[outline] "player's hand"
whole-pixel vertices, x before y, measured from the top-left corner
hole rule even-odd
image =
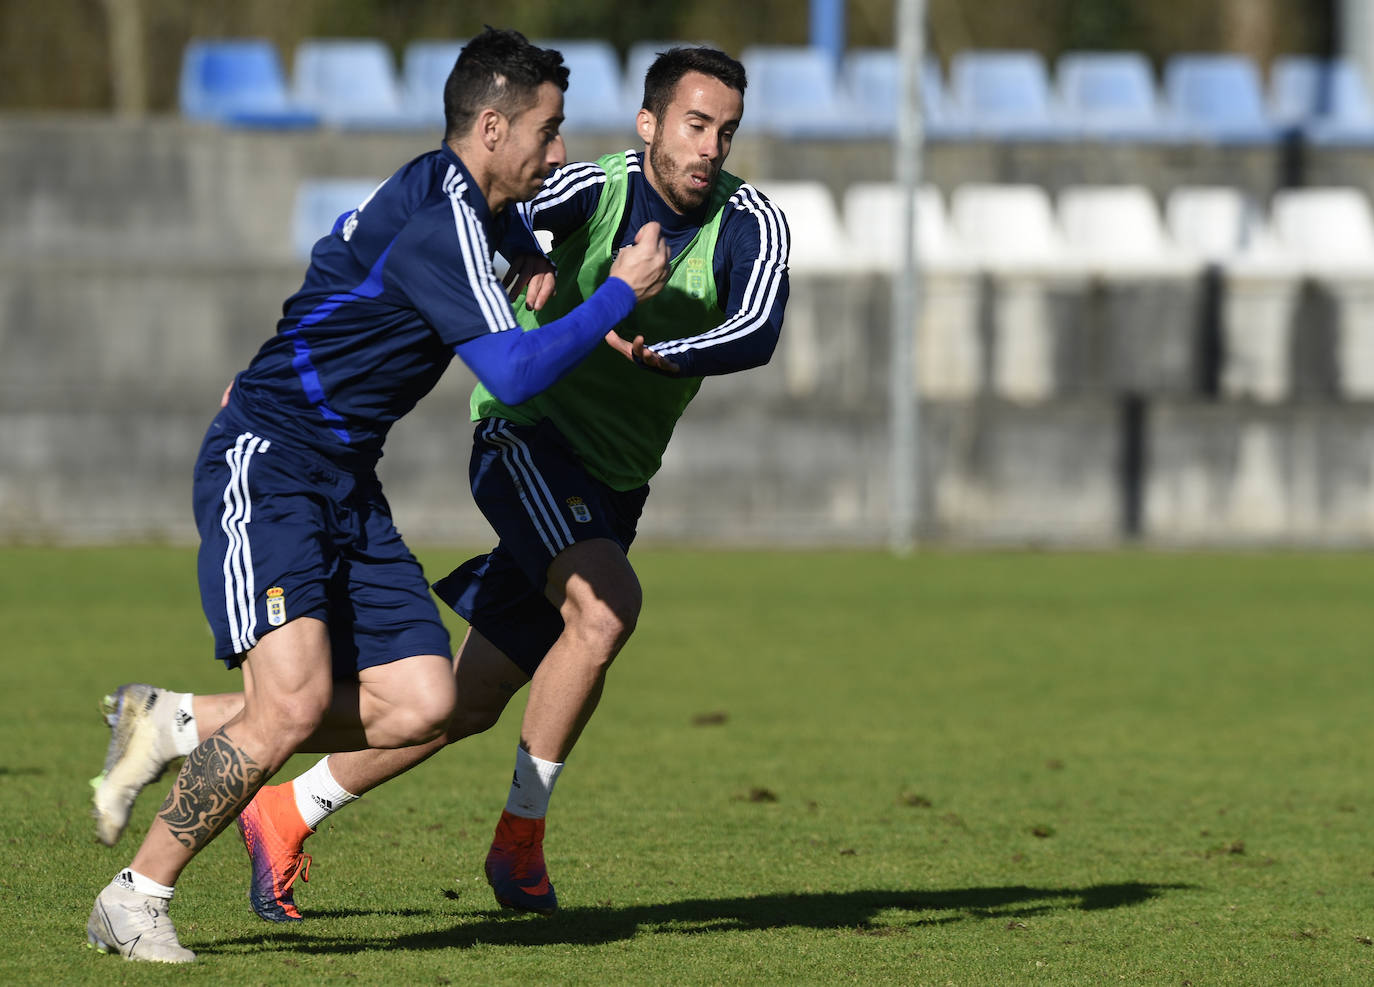
[[[623,279],[635,292],[637,301],[641,302],[657,294],[667,282],[669,275],[668,265],[669,255],[668,244],[661,238],[659,223],[649,222],[640,228],[632,245],[621,248],[612,264],[609,275]]]
[[[220,401],[220,409],[227,407],[232,390],[234,381],[231,379],[229,385],[225,388]]]
[[[525,302],[526,308],[538,312],[555,293],[556,271],[551,261],[541,254],[526,253],[517,255],[510,263],[509,268],[503,279],[503,285],[512,304],[518,299],[520,292],[528,286]]]
[[[605,337],[606,343],[633,362],[667,374],[676,374],[680,370],[680,366],[667,357],[662,356],[646,346],[643,336],[637,336],[633,342],[627,341],[612,330]]]

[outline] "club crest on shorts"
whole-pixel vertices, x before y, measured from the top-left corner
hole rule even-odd
[[[284,589],[279,586],[273,586],[266,591],[266,606],[268,622],[273,627],[284,625],[287,621],[284,594]]]
[[[565,503],[568,507],[574,520],[580,523],[586,523],[591,521],[591,513],[582,498],[574,496],[566,499]]]

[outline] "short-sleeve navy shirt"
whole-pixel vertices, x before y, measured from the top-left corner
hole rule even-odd
[[[509,236],[516,240],[528,230],[512,208],[493,216],[461,160],[446,145],[411,161],[380,185],[362,205],[337,219],[331,232],[315,245],[302,287],[285,302],[277,331],[234,382],[230,411],[265,434],[306,446],[345,466],[366,468],[377,461],[388,429],[434,387],[460,344],[485,334],[515,328],[515,318],[491,263],[494,250]]]

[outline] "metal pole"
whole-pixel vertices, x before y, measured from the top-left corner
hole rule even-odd
[[[892,284],[892,336],[890,370],[891,493],[890,548],[896,554],[908,554],[914,549],[920,505],[920,406],[916,388],[917,352],[916,345],[920,303],[916,235],[916,190],[920,181],[923,132],[921,108],[921,69],[924,59],[925,0],[898,0],[896,31],[900,66],[901,94],[893,170],[902,193],[901,253]]]

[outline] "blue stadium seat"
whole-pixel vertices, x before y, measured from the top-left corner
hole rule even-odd
[[[1059,95],[1066,115],[1085,137],[1100,139],[1157,140],[1168,138],[1172,130],[1160,107],[1153,70],[1147,58],[1139,52],[1072,51],[1064,54],[1057,60],[1055,74]]]
[[[569,84],[564,101],[565,122],[562,128],[567,132],[634,132],[634,109],[626,106],[625,92],[618,55],[610,43],[602,40],[542,39],[534,42],[541,47],[553,48],[559,51],[570,71]]]
[[[183,53],[179,87],[180,112],[189,119],[211,121],[233,125],[263,127],[309,127],[319,124],[319,116],[291,102],[278,52],[273,44],[266,39],[247,38],[243,39],[194,39],[188,43]]]
[[[307,38],[296,46],[293,73],[293,91],[298,102],[315,110],[325,123],[349,129],[385,129],[418,125],[404,109],[391,51],[379,40],[364,38],[337,39]]]
[[[756,45],[745,49],[740,55],[748,76],[747,106],[750,125],[777,136],[799,138],[841,139],[880,133],[874,121],[861,112],[840,84],[838,68],[829,53],[816,47]]]
[[[901,76],[898,52],[891,48],[851,49],[844,57],[842,65],[843,82],[858,109],[871,116],[882,134],[895,135],[901,96]],[[924,62],[921,80],[921,97],[925,135],[930,139],[958,136],[958,129],[950,113],[947,96],[938,60],[929,56]]]
[[[1374,108],[1363,76],[1357,64],[1345,58],[1328,60],[1312,56],[1289,55],[1277,57],[1271,67],[1269,94],[1272,114],[1280,125],[1301,130],[1305,136],[1319,143],[1367,143],[1374,140]]]
[[[967,50],[954,54],[950,64],[950,88],[957,121],[983,136],[1013,139],[1059,139],[1075,136],[1064,118],[1050,85],[1048,71],[1043,59],[1037,52],[1026,50]]]
[[[1188,138],[1226,143],[1267,143],[1278,139],[1280,130],[1268,113],[1258,70],[1254,62],[1246,56],[1232,54],[1190,53],[1171,56],[1164,66],[1164,91],[1169,109],[1178,119]]]
[[[444,126],[443,95],[444,87],[466,40],[416,40],[407,44],[403,52],[401,78],[402,96],[406,114],[423,125],[432,125],[442,130]]]
[[[368,199],[380,183],[374,179],[325,178],[308,178],[302,180],[297,189],[292,215],[291,236],[293,253],[298,259],[308,260],[314,245],[318,240],[330,233],[339,217],[351,212]]]

